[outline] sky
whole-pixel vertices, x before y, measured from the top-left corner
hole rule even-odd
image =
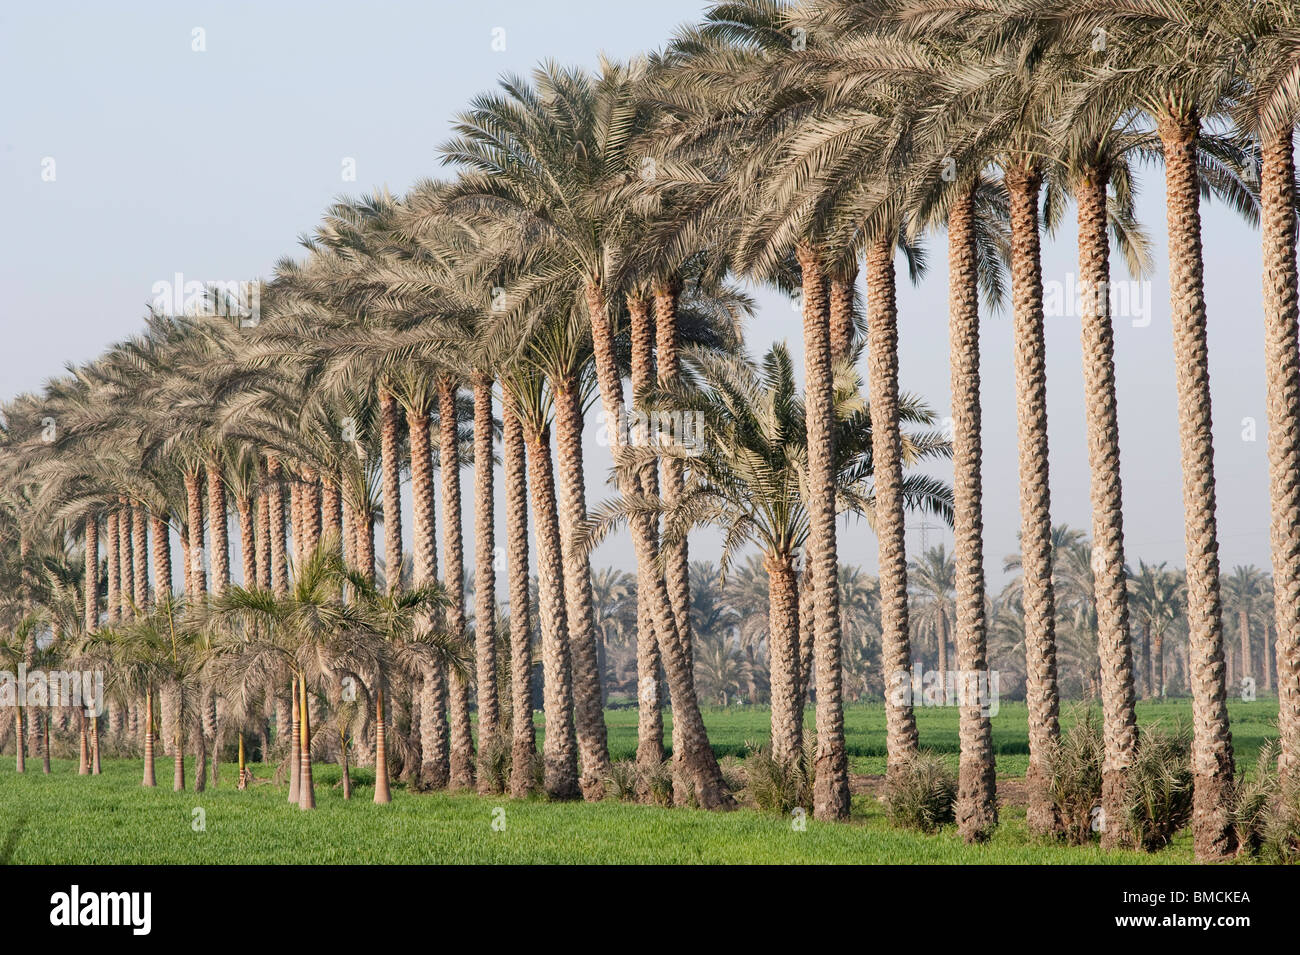
[[[438,2],[57,2],[0,6],[0,271],[0,397],[37,389],[68,362],[89,361],[114,342],[138,331],[158,283],[232,281],[269,277],[278,258],[299,254],[298,237],[310,231],[332,199],[386,188],[399,194],[421,177],[444,175],[436,155],[456,111],[507,73],[525,74],[542,59],[595,67],[599,53],[622,58],[663,45],[677,26],[698,19],[706,4],[679,0],[636,5],[605,0]],[[1223,569],[1248,562],[1268,568],[1268,490],[1259,232],[1218,205],[1203,210],[1220,545]],[[1131,288],[1117,263],[1116,358],[1127,558],[1183,565],[1183,520],[1161,169],[1151,166],[1142,175],[1138,215],[1155,239],[1155,271]],[[1070,307],[1076,266],[1072,209],[1058,234],[1044,241],[1052,521],[1090,530],[1089,480],[1077,311]],[[1016,550],[1019,527],[1015,404],[1010,316],[1006,310],[984,314],[982,349],[986,568],[993,586],[1004,581],[1003,558]],[[903,389],[924,397],[942,419],[950,414],[945,236],[928,239],[929,273],[914,287],[900,268],[900,379]],[[801,364],[800,315],[780,293],[753,288],[759,306],[748,326],[748,349],[756,357],[777,341],[788,341]],[[876,570],[876,540],[864,522],[849,520],[840,536],[840,559]],[[608,451],[597,444],[594,419],[586,444],[589,501],[610,496]],[[951,544],[951,532],[911,516],[907,546]],[[632,568],[631,543],[621,536],[603,544],[594,562]],[[717,560],[718,537],[705,531],[693,538],[692,557]]]

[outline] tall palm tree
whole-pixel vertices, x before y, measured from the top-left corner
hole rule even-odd
[[[505,96],[480,96],[456,125],[458,137],[444,149],[445,161],[472,168],[451,191],[451,207],[473,206],[486,216],[528,234],[530,250],[545,267],[521,270],[519,302],[530,302],[529,290],[550,286],[560,301],[576,296],[586,305],[598,388],[617,453],[623,449],[618,423],[625,419],[622,380],[616,355],[611,301],[618,290],[609,284],[610,263],[621,243],[620,215],[593,211],[592,199],[615,170],[631,162],[623,149],[636,112],[634,69],[604,63],[599,76],[547,66],[535,72],[533,86],[516,77],[504,81]],[[721,775],[698,709],[689,660],[662,574],[653,574],[650,595],[656,602],[656,631],[673,698],[675,724],[680,726],[684,762],[694,779],[696,800],[706,808],[724,805]],[[595,663],[594,630],[579,618],[580,643],[574,647],[574,671],[584,733],[584,773],[608,759],[599,714],[599,673]],[[631,522],[638,565],[658,566],[659,550],[648,515]]]

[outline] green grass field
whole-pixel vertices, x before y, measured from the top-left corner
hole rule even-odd
[[[1001,827],[989,845],[966,847],[951,828],[930,837],[891,829],[878,803],[869,796],[855,797],[851,824],[808,823],[798,832],[791,819],[746,808],[727,813],[663,809],[624,803],[556,804],[463,794],[413,794],[395,786],[391,806],[375,806],[370,800],[373,775],[362,769],[351,803],[343,801],[337,766],[316,767],[318,810],[307,814],[287,804],[285,788],[265,781],[242,793],[234,789],[235,767],[223,767],[221,787],[199,794],[170,792],[171,760],[158,760],[159,789],[141,789],[139,760],[107,760],[100,777],[78,777],[75,763],[56,761],[51,776],[42,775],[38,760],[19,778],[9,757],[0,766],[0,860],[18,864],[73,863],[471,863],[788,863],[1167,864],[1193,861],[1188,834],[1155,855],[1038,844],[1027,834],[1022,807],[1003,807]],[[758,707],[707,710],[705,719],[720,755],[743,755],[745,744],[765,739],[767,713]],[[853,772],[863,774],[883,771],[883,707],[851,706],[846,715]],[[993,722],[1001,779],[1024,774],[1027,745],[1025,707],[1006,704]],[[1275,701],[1230,705],[1239,766],[1250,766],[1260,745],[1272,733]],[[956,710],[920,708],[917,712],[923,746],[957,757]],[[609,712],[610,744],[615,758],[628,758],[635,749],[635,710]],[[1140,705],[1142,724],[1190,719],[1190,706],[1184,701]],[[254,773],[269,780],[273,768],[254,764]]]

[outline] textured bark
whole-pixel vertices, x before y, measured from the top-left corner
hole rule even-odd
[[[382,500],[384,541],[385,578],[389,592],[395,592],[401,585],[400,574],[402,558],[402,524],[400,486],[400,413],[396,398],[386,389],[380,388]]]
[[[479,375],[473,382],[474,407],[475,499],[475,604],[477,712],[480,742],[497,737],[501,733],[497,682],[496,573],[495,569],[496,545],[494,515],[495,496],[494,453],[493,379]],[[496,785],[494,774],[484,773],[479,778],[480,792],[493,792]]]
[[[953,431],[954,498],[954,561],[956,572],[956,639],[959,670],[967,674],[988,673],[982,507],[982,414],[980,392],[980,329],[974,196],[969,193],[955,201],[949,213],[949,336]],[[958,797],[956,811],[959,832],[968,841],[983,841],[997,824],[996,778],[990,718],[979,697],[968,694],[960,700],[959,725],[960,748]],[[940,646],[946,644],[946,626],[940,628]]]
[[[449,605],[447,609],[447,632],[458,641],[466,640],[463,526],[456,407],[457,384],[450,379],[442,378],[438,383],[440,451],[440,467],[442,482],[443,569]],[[474,788],[474,744],[471,730],[469,677],[450,672],[448,679],[450,726],[449,783],[452,788]]]
[[[545,732],[543,741],[544,789],[551,799],[573,799],[579,796],[576,732],[573,719],[573,695],[568,638],[568,622],[563,587],[563,567],[549,429],[527,435],[527,461],[529,486],[536,526],[539,614],[542,642]]]
[[[267,490],[270,521],[270,551],[271,587],[274,594],[280,597],[286,596],[289,591],[288,560],[285,523],[284,474],[283,467],[275,457],[270,456],[267,462],[267,469],[269,486]]]
[[[169,517],[165,514],[154,514],[151,520],[153,543],[154,602],[172,594],[172,572]]]
[[[216,454],[209,458],[206,472],[207,478],[209,534],[210,544],[210,562],[212,578],[212,593],[222,594],[230,585],[230,561],[228,527],[228,504],[221,460]]]
[[[693,797],[703,808],[719,808],[730,805],[716,757],[709,743],[695,692],[694,676],[688,649],[689,632],[681,630],[664,577],[657,572],[651,575],[651,598],[655,614],[655,629],[670,689],[675,737],[683,764],[694,785],[694,792],[688,796],[675,789],[674,800]],[[615,356],[613,335],[603,291],[596,281],[588,281],[586,291],[598,385],[607,421],[614,432],[617,452],[622,440],[618,423],[623,420],[624,406],[622,383]],[[629,521],[638,566],[658,567],[661,556],[653,519],[644,513]],[[625,495],[635,494],[637,488],[632,478],[620,469],[619,479],[620,491]]]
[[[320,481],[322,536],[330,536],[334,543],[334,553],[341,553],[343,528],[342,507],[342,497],[338,483],[332,476],[322,475]]]
[[[16,772],[20,774],[25,773],[26,739],[24,730],[23,707],[14,706]]]
[[[857,266],[855,261],[831,280],[829,291],[830,339],[832,360],[837,362],[849,358],[856,343],[856,329],[853,316],[854,289],[857,276]]]
[[[1290,126],[1264,140],[1261,191],[1264,269],[1264,301],[1271,517],[1271,552],[1273,572],[1280,744],[1279,770],[1289,778],[1300,774],[1300,353],[1297,349],[1297,234],[1295,216],[1295,167]]]
[[[120,598],[119,617],[124,621],[132,619],[134,615],[133,606],[134,597],[133,584],[135,578],[133,542],[134,514],[129,500],[124,496],[119,499],[119,531],[118,538],[119,556],[118,560],[119,574],[119,594]]]
[[[799,633],[797,682],[796,693],[797,710],[803,718],[806,714],[806,708],[813,682],[815,639],[815,596],[810,570],[806,563],[799,576]]]
[[[878,541],[881,617],[881,667],[889,690],[886,694],[887,774],[894,777],[917,751],[917,731],[912,705],[898,689],[909,679],[911,652],[909,633],[901,431],[899,424],[898,340],[893,239],[877,239],[868,251],[866,265],[869,405],[872,429],[873,474],[876,497],[875,531]],[[810,538],[816,589],[836,587],[836,579],[819,570]],[[833,495],[818,518],[834,532]],[[817,413],[820,417],[829,418],[829,385],[821,385],[827,393]],[[812,449],[813,414],[809,403],[810,467],[820,453]],[[835,477],[827,464],[827,473],[818,477],[818,483],[832,487]],[[805,316],[805,329],[813,320]],[[821,670],[819,666],[818,683],[821,687]]]
[[[436,510],[429,416],[423,408],[407,415],[411,457],[411,487],[413,510],[412,546],[413,550],[413,581],[418,586],[432,586],[437,581]],[[421,673],[419,735],[420,739],[420,778],[422,785],[436,789],[446,788],[450,777],[446,676],[442,666],[424,665]],[[373,560],[373,539],[367,551],[368,528],[363,527],[359,538],[362,561]],[[430,615],[421,621],[422,626],[433,627],[435,620]]]
[[[256,583],[259,588],[271,590],[271,519],[269,490],[263,489],[257,493],[256,513],[255,568]]]
[[[663,732],[663,714],[660,696],[660,657],[654,626],[654,615],[648,601],[652,586],[648,576],[654,569],[638,567],[637,606],[637,675],[638,731],[637,763],[644,768],[658,767],[664,759]],[[628,296],[632,344],[632,386],[634,407],[640,408],[642,395],[654,384],[656,374],[654,352],[654,326],[649,313],[650,304],[644,297]],[[659,468],[647,466],[640,474],[642,492],[652,498],[659,495]],[[673,292],[665,287],[663,293],[669,303],[664,306],[665,313],[675,302]]]
[[[148,555],[149,551],[147,516],[146,509],[140,505],[134,505],[133,536],[133,567],[134,571],[133,590],[134,601],[139,613],[143,613],[149,602],[149,585],[148,581],[149,569]]]
[[[655,284],[654,291],[656,330],[657,370],[659,382],[664,385],[675,384],[680,377],[680,334],[677,310],[677,298],[680,292],[680,284],[676,279]],[[694,673],[693,636],[689,611],[690,607],[689,553],[687,541],[668,541],[662,545],[665,584],[670,598],[687,667]],[[669,506],[679,498],[685,486],[685,462],[678,458],[667,458],[662,463],[662,500]],[[684,763],[685,751],[678,722],[674,719],[672,731],[675,795],[679,803],[689,790],[686,785],[687,769]]]
[[[107,589],[107,609],[106,618],[109,625],[119,622],[120,608],[120,553],[119,544],[120,528],[118,513],[115,509],[109,511],[106,517],[106,567]]]
[[[240,530],[241,572],[243,587],[251,589],[258,587],[258,579],[256,553],[256,536],[254,522],[254,506],[250,497],[235,501]]]
[[[99,572],[98,555],[98,521],[96,516],[88,515],[84,521],[85,558],[84,563],[84,599],[83,614],[84,626],[87,633],[94,632],[98,627],[99,612],[98,605]]]
[[[1026,781],[1032,801],[1028,820],[1032,831],[1047,832],[1055,829],[1055,813],[1044,802],[1048,785],[1046,761],[1050,748],[1059,737],[1059,705],[1055,637],[1055,599],[1052,578],[1053,550],[1051,530],[1046,387],[1046,366],[1038,207],[1041,176],[1036,170],[1013,166],[1005,172],[1011,207],[1014,363],[1017,399],[1024,623],[1026,650],[1026,697],[1029,714],[1029,764]]]
[[[341,530],[342,554],[346,567],[356,567],[358,563],[357,547],[356,516],[353,509],[346,498],[341,498]]]
[[[1196,149],[1199,121],[1195,116],[1175,120],[1165,116],[1157,124],[1165,158],[1170,268],[1171,309],[1177,385],[1185,519],[1187,608],[1188,613],[1190,679],[1193,698],[1194,844],[1198,859],[1224,858],[1237,848],[1231,813],[1234,760],[1226,704],[1211,413]]]
[[[587,515],[582,442],[583,423],[580,388],[576,376],[554,384],[554,394],[557,459],[560,474],[558,511],[570,637],[571,668],[574,688],[575,718],[581,769],[580,783],[585,799],[593,802],[603,798],[610,765],[603,711],[590,557],[578,541]]]
[[[207,578],[203,561],[204,543],[202,473],[199,468],[185,474],[183,478],[187,504],[187,533],[184,540],[184,547],[189,573],[187,585],[187,594],[193,600],[199,600],[207,588]]]
[[[767,555],[764,562],[769,578],[769,637],[772,756],[778,763],[789,764],[800,757],[802,749],[802,714],[798,700],[799,600],[796,571],[793,557],[789,555]]]
[[[357,553],[357,566],[372,583],[376,578],[375,517],[373,510],[368,507],[355,513],[355,529]]]
[[[312,554],[320,542],[322,534],[322,523],[320,486],[315,469],[304,469],[299,493],[302,540],[301,554],[304,561]]]
[[[1079,260],[1083,370],[1091,484],[1094,584],[1102,700],[1104,747],[1102,807],[1107,820],[1122,820],[1126,801],[1127,776],[1136,757],[1138,738],[1135,708],[1134,663],[1130,639],[1123,537],[1122,489],[1114,362],[1114,337],[1109,304],[1109,244],[1107,212],[1107,170],[1098,168],[1086,170],[1078,189]],[[1126,826],[1112,825],[1103,828],[1101,841],[1104,848],[1131,847],[1132,837]]]
[[[532,699],[532,638],[530,626],[530,586],[528,520],[528,489],[526,448],[523,430],[508,391],[503,390],[503,470],[505,489],[507,556],[510,616],[511,727],[512,731],[510,793],[513,798],[523,798],[531,792],[534,784],[532,770],[536,749]]]

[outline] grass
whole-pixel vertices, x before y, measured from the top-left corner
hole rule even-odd
[[[141,789],[139,760],[106,760],[100,777],[78,777],[75,763],[56,759],[51,776],[41,774],[39,759],[19,778],[9,757],[0,764],[0,860],[20,864],[71,863],[191,863],[799,863],[1178,864],[1192,861],[1190,837],[1183,832],[1171,847],[1153,855],[1041,844],[1026,833],[1023,808],[1003,807],[1001,827],[987,846],[964,846],[951,827],[929,836],[893,830],[875,799],[855,796],[851,824],[807,823],[799,832],[790,818],[744,809],[729,813],[661,809],[624,803],[562,804],[462,794],[412,794],[396,786],[391,806],[371,803],[373,775],[361,769],[351,803],[343,802],[338,766],[316,767],[318,810],[306,814],[287,804],[284,788],[265,781],[242,793],[234,789],[235,767],[223,767],[221,787],[202,794],[170,792],[171,759],[158,759],[159,789]],[[879,772],[883,765],[883,710],[879,705],[850,707],[846,716],[854,772]],[[710,734],[723,755],[765,739],[767,712],[756,707],[706,711]],[[1026,739],[1024,706],[1004,705],[994,721],[1000,776],[1022,774]],[[1247,764],[1269,732],[1277,704],[1262,701],[1230,707],[1239,763]],[[952,710],[918,709],[922,744],[956,758],[956,713]],[[627,758],[635,749],[635,711],[609,712],[610,740],[614,758]],[[1183,701],[1141,706],[1142,723],[1190,717],[1190,707]],[[269,780],[273,768],[254,764],[255,774]]]

